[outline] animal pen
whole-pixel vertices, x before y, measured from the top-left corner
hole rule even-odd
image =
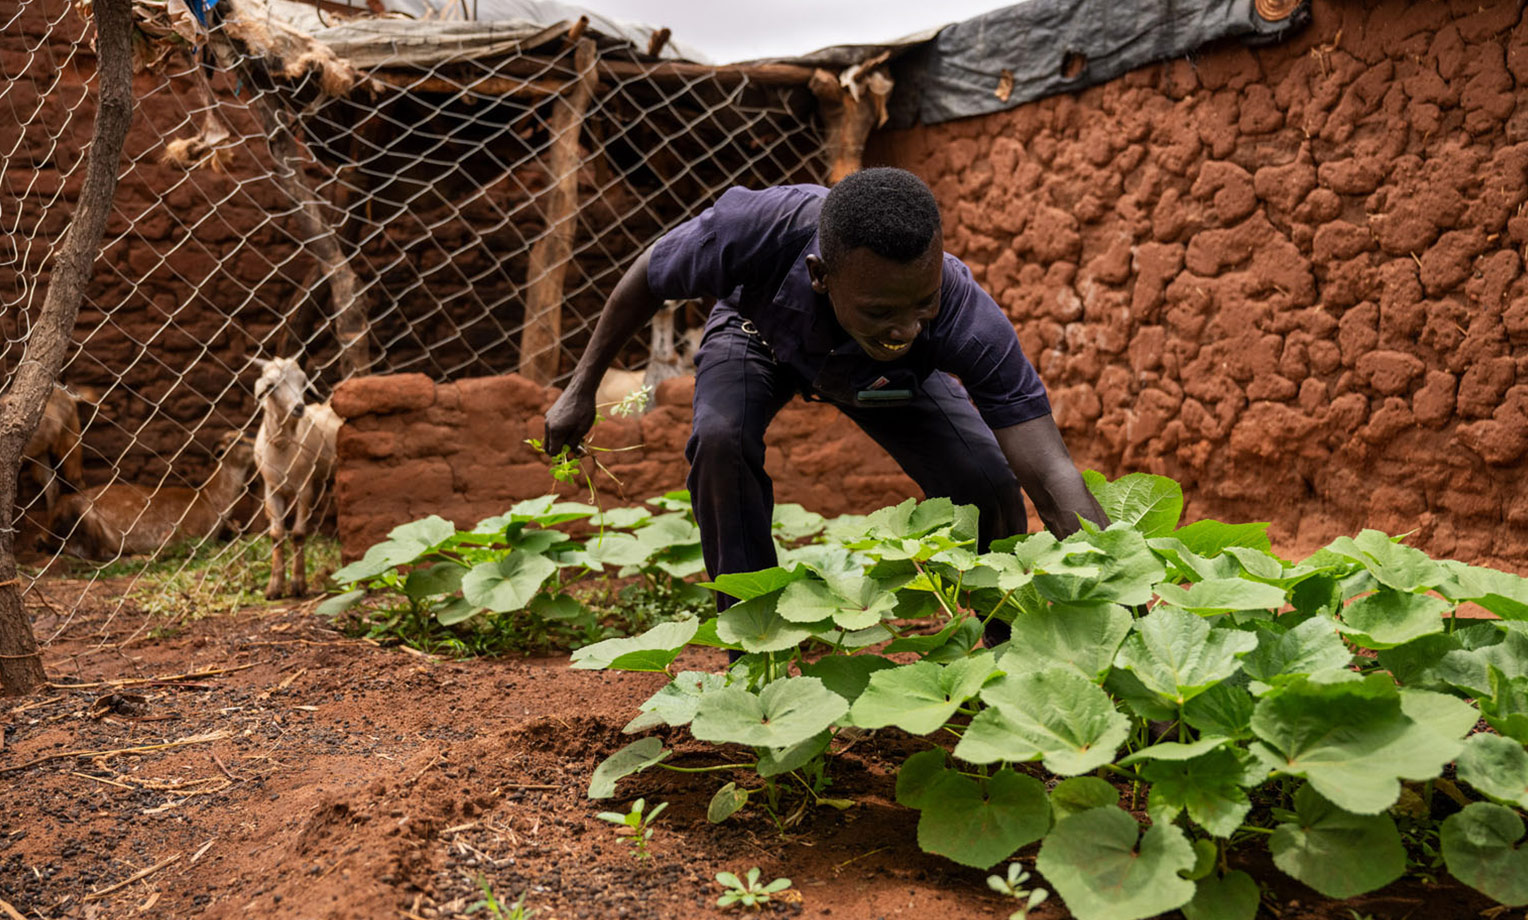
[[[354,375],[419,371],[438,381],[513,372],[552,385],[569,373],[608,291],[636,254],[730,186],[828,180],[830,168],[850,169],[890,82],[875,68],[770,64],[716,67],[681,60],[665,30],[633,29],[586,17],[539,22],[473,20],[476,3],[411,16],[375,1],[366,9],[271,0],[222,0],[203,26],[181,0],[134,0],[135,113],[106,235],[61,377],[83,430],[83,478],[65,489],[132,484],[143,528],[157,495],[212,487],[215,441],[259,426],[255,360],[299,356],[314,382],[314,402]],[[57,0],[21,0],[4,21],[0,107],[13,115],[0,126],[0,317],[8,375],[13,373],[83,175],[94,97],[89,8]],[[34,563],[23,589],[61,566],[58,550],[77,535],[49,529],[50,489],[22,486],[18,548]],[[172,542],[258,531],[257,481],[193,533],[186,517],[155,529],[156,555]],[[66,478],[68,444],[55,450],[37,444],[22,481]],[[79,599],[50,588],[50,604],[67,609]],[[644,363],[645,340],[623,356],[632,367]]]

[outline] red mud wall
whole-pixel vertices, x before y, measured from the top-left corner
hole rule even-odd
[[[588,500],[587,491],[552,481],[545,458],[523,442],[543,434],[543,415],[558,394],[517,375],[479,378],[437,385],[421,373],[357,378],[339,385],[332,405],[346,420],[338,440],[339,468],[336,485],[340,536],[347,557],[356,557],[398,524],[437,513],[464,527],[507,509],[513,502],[555,491],[573,500]],[[826,514],[857,512],[899,502],[917,488],[871,440],[829,407],[797,401],[780,411],[766,438],[768,467],[776,476],[776,501],[797,502]],[[637,419],[608,419],[596,425],[589,440],[600,447],[635,449],[595,454],[611,475],[594,476],[602,504],[632,504],[683,486],[687,470],[682,451],[690,432],[693,377],[665,380],[656,391],[654,409]]]
[[[1288,44],[1254,51],[1229,43],[1073,95],[1051,98],[1001,114],[880,136],[874,158],[917,171],[933,186],[946,215],[946,247],[965,259],[1010,315],[1052,395],[1057,419],[1079,463],[1114,474],[1142,469],[1182,480],[1192,516],[1271,520],[1279,543],[1304,548],[1365,526],[1417,534],[1411,541],[1436,553],[1528,568],[1528,282],[1523,277],[1528,161],[1528,27],[1519,2],[1318,2],[1314,26]]]

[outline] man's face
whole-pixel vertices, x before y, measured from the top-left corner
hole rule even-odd
[[[815,292],[828,294],[838,323],[872,360],[891,361],[903,357],[921,331],[938,314],[942,276],[942,240],[937,234],[926,253],[909,263],[901,263],[881,257],[862,247],[847,252],[831,270],[817,256],[809,256],[807,261]]]

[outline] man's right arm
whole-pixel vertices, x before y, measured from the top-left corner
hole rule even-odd
[[[567,387],[547,413],[544,447],[549,454],[556,455],[565,445],[576,449],[596,420],[595,398],[599,385],[605,373],[625,343],[653,317],[665,301],[651,290],[648,279],[648,266],[652,249],[647,249],[639,256],[618,282],[602,310],[591,338],[577,364]]]

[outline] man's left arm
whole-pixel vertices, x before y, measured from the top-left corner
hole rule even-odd
[[[1052,416],[1048,413],[1014,425],[993,430],[998,444],[1025,493],[1029,496],[1047,529],[1059,539],[1079,529],[1078,514],[1101,527],[1108,527],[1108,518],[1084,482],[1073,461]]]

